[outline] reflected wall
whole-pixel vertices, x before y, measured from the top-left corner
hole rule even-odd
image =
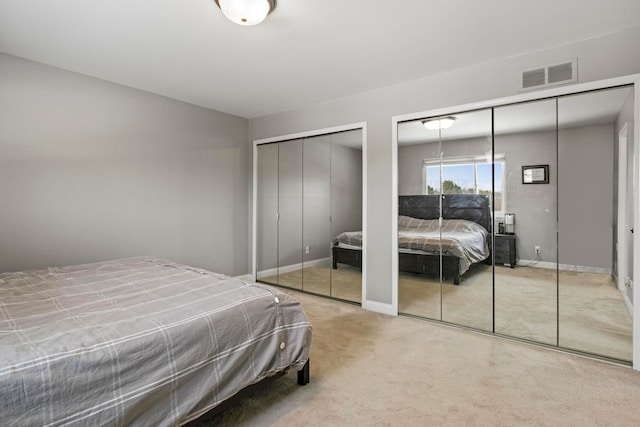
[[[629,263],[622,250],[616,255],[616,248],[633,251],[633,247],[625,237],[630,236],[629,207],[633,205],[633,193],[620,197],[619,191],[624,191],[630,174],[620,175],[615,155],[619,145],[620,125],[625,126],[618,119],[626,102],[632,95],[632,88],[624,87],[562,97],[558,99],[558,248],[559,274],[559,346],[571,349],[623,360],[631,360],[631,316],[624,306],[625,288],[616,283],[617,271],[630,278]],[[585,105],[618,106],[606,116],[576,116],[576,111],[582,111]],[[614,226],[614,217],[620,219],[621,240]]]
[[[496,232],[494,236],[496,250],[501,256],[514,250],[517,266],[505,261],[507,257],[496,256],[494,275],[495,299],[495,332],[501,334],[551,345],[557,345],[557,184],[558,170],[557,164],[556,99],[522,103],[495,108],[495,132],[494,143],[496,159],[502,159],[505,171],[505,186],[504,211],[495,213]],[[500,225],[505,223],[505,213],[513,214],[513,228],[509,234],[500,231]],[[542,171],[547,174],[540,181],[522,177],[529,170],[536,172]]]
[[[331,295],[331,272],[329,268],[331,231],[330,215],[331,183],[331,138],[328,134],[321,136],[306,138],[303,143],[303,204],[302,208],[303,222],[303,234],[302,251],[303,257],[302,276],[303,289],[308,292],[324,295]]]
[[[256,262],[257,280],[263,280],[270,278],[271,283],[278,284],[278,202],[279,198],[278,191],[278,163],[279,157],[277,144],[266,144],[257,146],[257,185],[256,210],[257,214],[256,223]]]

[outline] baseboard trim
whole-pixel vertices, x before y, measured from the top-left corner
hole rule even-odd
[[[393,316],[398,316],[397,311],[394,311],[392,305],[368,300],[364,300],[363,308],[367,310],[376,312]]]
[[[557,268],[562,271],[570,271],[590,273],[608,274],[609,275],[613,273],[611,269],[595,267],[584,266],[565,264],[557,264],[553,262],[549,262],[532,260],[527,260],[519,259],[516,264],[519,266],[528,266],[540,268],[551,269],[555,269]]]

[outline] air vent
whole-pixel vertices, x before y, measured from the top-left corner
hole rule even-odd
[[[522,87],[525,89],[538,86],[545,85],[546,83],[546,68],[540,68],[538,69],[526,71],[522,73]]]
[[[562,84],[577,82],[577,58],[533,69],[529,69],[522,71],[521,78],[521,90],[537,89]]]
[[[573,80],[573,70],[574,68],[573,63],[570,62],[547,67],[547,79],[549,84],[559,83]]]

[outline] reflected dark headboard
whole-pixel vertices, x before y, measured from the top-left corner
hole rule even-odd
[[[437,219],[439,216],[439,199],[442,198],[442,213],[443,219],[462,219],[472,221],[481,225],[491,233],[492,225],[489,195],[465,194],[456,194],[452,195],[423,195],[399,196],[398,214],[423,219]]]

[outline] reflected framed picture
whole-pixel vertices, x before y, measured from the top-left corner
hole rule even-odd
[[[549,165],[532,165],[530,166],[522,166],[522,184],[549,184]]]

